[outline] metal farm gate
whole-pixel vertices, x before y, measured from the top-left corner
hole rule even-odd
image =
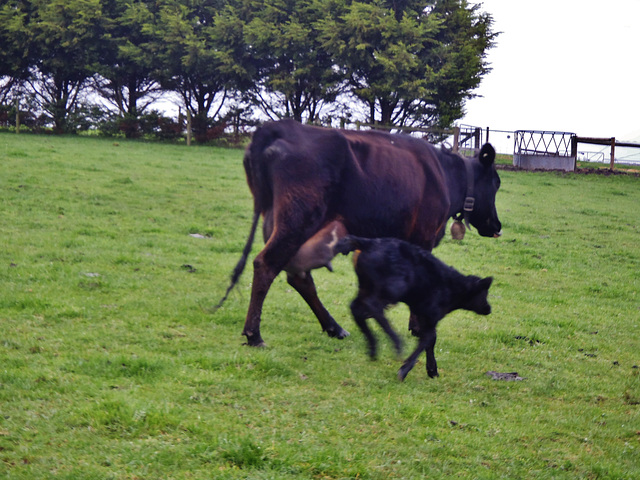
[[[545,170],[556,170],[575,171],[577,152],[575,146],[575,134],[567,132],[541,131],[533,131],[519,130],[514,133],[514,146],[513,165],[522,168],[530,170],[540,169]]]

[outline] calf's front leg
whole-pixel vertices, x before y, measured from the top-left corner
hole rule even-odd
[[[435,327],[426,332],[425,336],[427,341],[426,346],[426,355],[427,359],[426,368],[428,376],[432,378],[439,376],[437,369],[437,364],[434,353],[434,348],[436,341],[436,331]]]
[[[393,341],[395,350],[397,355],[400,356],[402,353],[402,342],[401,340],[391,326],[388,320],[384,315],[382,310],[373,315],[375,319],[385,332],[391,339]]]
[[[429,340],[423,335],[419,340],[416,349],[412,353],[405,361],[401,367],[398,372],[398,376],[399,380],[404,381],[408,373],[412,370],[416,363],[419,356],[425,349]]]
[[[427,372],[429,377],[432,378],[438,376],[436,360],[434,354],[434,349],[436,338],[436,332],[435,327],[422,332],[421,336],[416,349],[414,351],[407,359],[399,370],[398,375],[399,380],[403,381],[414,366],[420,354],[426,350],[427,358]]]

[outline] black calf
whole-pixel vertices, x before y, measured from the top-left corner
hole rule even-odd
[[[448,313],[457,309],[465,309],[486,316],[492,311],[486,297],[492,281],[491,276],[483,279],[475,276],[464,276],[419,247],[398,239],[369,239],[347,236],[337,243],[333,252],[346,254],[355,250],[361,251],[354,259],[355,269],[359,282],[358,294],[351,304],[351,311],[357,324],[368,340],[370,357],[376,358],[376,340],[365,320],[373,317],[392,340],[399,354],[401,350],[401,341],[384,315],[384,309],[389,305],[401,302],[405,303],[417,318],[420,328],[418,346],[399,369],[398,376],[402,381],[413,367],[422,351],[426,350],[427,361],[426,368],[430,378],[438,376],[434,348],[436,341],[436,325]]]

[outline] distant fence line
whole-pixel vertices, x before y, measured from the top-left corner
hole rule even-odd
[[[414,133],[423,134],[423,136],[441,138],[443,142],[446,138],[451,138],[451,149],[455,152],[479,151],[482,144],[482,129],[478,127],[464,126],[455,126],[450,129],[444,129],[432,127],[407,127],[387,126],[379,124],[373,124],[362,122],[347,122],[346,119],[340,119],[340,128],[344,129],[351,126],[357,130],[361,130],[362,128],[383,130],[386,131],[395,131],[409,134]],[[328,126],[332,126],[330,121]],[[489,131],[487,127],[487,136]]]
[[[611,170],[615,168],[615,147],[640,148],[640,143],[619,142],[613,137],[604,138],[582,137],[570,132],[544,131],[519,131],[515,131],[514,165],[529,169],[552,169],[575,170],[578,157],[578,144],[584,144],[601,145],[610,147],[610,159],[609,166]],[[600,157],[604,160],[604,154]]]
[[[413,134],[417,133],[428,139],[437,143],[450,143],[451,150],[467,155],[472,155],[480,150],[482,144],[489,142],[490,133],[496,133],[507,134],[507,140],[513,135],[513,145],[514,165],[517,155],[557,157],[567,157],[573,159],[574,169],[578,154],[577,147],[579,143],[606,146],[610,146],[610,169],[614,169],[615,163],[615,147],[640,148],[640,143],[624,142],[617,141],[614,137],[599,138],[595,137],[581,137],[574,133],[549,131],[500,130],[466,125],[455,126],[450,129],[396,126],[390,126],[360,122],[351,122],[344,118],[339,118],[339,128],[376,129]],[[191,116],[188,111],[184,124],[179,120],[185,129],[185,136],[187,145],[191,145],[192,135]],[[16,100],[15,111],[15,133],[20,133],[21,125],[19,104]],[[604,159],[604,152],[579,152],[586,155],[589,161],[589,156]],[[328,118],[325,126],[332,127],[332,119]]]
[[[580,137],[577,136],[573,138],[572,148],[572,152],[577,155],[577,147],[578,143],[601,145],[610,146],[610,169],[614,169],[615,159],[615,148],[617,147],[640,148],[640,144],[636,143],[616,141],[615,137],[606,138]]]
[[[559,168],[571,170],[575,169],[578,152],[577,147],[579,143],[610,146],[610,168],[613,169],[615,165],[615,147],[640,148],[640,144],[636,143],[616,141],[615,137],[605,138],[581,137],[574,133],[566,132],[547,131],[501,130],[464,125],[456,126],[450,129],[384,126],[379,124],[370,124],[362,122],[348,122],[344,119],[340,120],[340,128],[354,128],[358,130],[362,128],[378,129],[408,133],[416,133],[446,138],[451,141],[451,150],[469,155],[480,150],[482,144],[489,142],[491,133],[507,134],[507,139],[513,138],[513,150],[514,160],[516,156],[541,157],[549,157],[557,159],[565,157],[571,159],[571,165],[565,164]],[[604,159],[604,155],[601,151],[591,155]],[[542,166],[542,168],[555,168],[551,167]]]

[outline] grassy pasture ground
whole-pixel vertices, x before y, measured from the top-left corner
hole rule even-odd
[[[446,238],[434,254],[464,273],[495,276],[490,295],[493,312],[488,318],[457,311],[441,321],[436,351],[441,377],[428,379],[423,358],[402,384],[395,377],[400,363],[378,328],[381,350],[378,362],[368,361],[364,341],[350,318],[349,304],[355,293],[355,278],[348,258],[336,258],[334,274],[321,270],[315,275],[322,300],[352,336],[342,341],[326,337],[302,300],[278,277],[264,307],[262,334],[269,347],[257,350],[242,346],[241,332],[250,292],[251,264],[225,306],[213,315],[210,309],[221,297],[248,233],[252,202],[245,183],[240,151],[96,139],[0,134],[0,479],[284,479],[563,478],[640,479],[640,177],[503,171],[497,202],[505,236],[487,240],[470,231],[461,243]],[[400,305],[388,312],[409,353],[415,342],[406,332],[408,312]],[[485,372],[517,372],[526,379],[518,382],[493,381]]]

